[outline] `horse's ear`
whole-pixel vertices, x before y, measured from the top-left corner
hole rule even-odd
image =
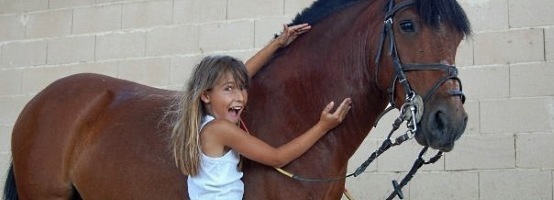
[[[201,100],[205,103],[208,104],[206,103],[210,103],[210,98],[208,94],[206,92],[202,92],[201,96]]]

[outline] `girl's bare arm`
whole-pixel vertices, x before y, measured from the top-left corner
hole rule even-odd
[[[287,25],[282,25],[284,26],[283,31],[280,35],[259,51],[251,58],[245,63],[248,73],[249,77],[253,77],[269,60],[272,56],[279,48],[284,47],[291,43],[293,41],[300,35],[308,31],[312,27],[305,23],[306,24],[301,24],[288,27]]]
[[[329,131],[341,123],[349,111],[351,100],[348,98],[343,101],[333,113],[330,112],[334,105],[333,101],[327,105],[323,111],[319,122],[303,134],[289,142],[277,148],[273,147],[259,139],[243,131],[235,125],[222,120],[215,121],[205,128],[205,131],[209,131],[212,135],[217,134],[218,141],[221,145],[229,147],[233,149],[249,159],[259,162],[263,164],[275,167],[281,167],[289,163],[293,160],[299,157],[312,147],[317,141]]]

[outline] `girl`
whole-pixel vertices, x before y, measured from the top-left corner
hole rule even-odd
[[[282,167],[303,154],[320,138],[327,132],[340,124],[350,109],[351,100],[347,97],[335,111],[331,113],[334,103],[330,103],[323,109],[319,122],[303,134],[288,143],[276,148],[271,146],[247,133],[239,127],[240,115],[248,100],[246,89],[249,83],[249,74],[253,75],[277,48],[286,45],[299,34],[292,33],[299,27],[285,27],[284,32],[249,61],[248,70],[242,62],[229,56],[209,56],[205,58],[196,66],[179,103],[179,114],[172,133],[172,147],[177,165],[182,172],[187,175],[188,193],[191,200],[200,199],[242,199],[244,188],[241,178],[243,173],[239,171],[238,165],[240,158],[239,154],[247,158],[269,166]]]

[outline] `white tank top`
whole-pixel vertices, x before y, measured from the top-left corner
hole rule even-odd
[[[188,193],[191,200],[240,200],[243,198],[244,188],[243,182],[241,180],[243,173],[239,171],[237,166],[240,160],[239,154],[231,149],[224,155],[220,157],[210,157],[204,154],[200,150],[200,164],[201,162],[199,173],[195,176],[188,176],[187,182],[188,186]],[[214,120],[214,117],[207,115],[202,120],[201,129],[210,121]]]

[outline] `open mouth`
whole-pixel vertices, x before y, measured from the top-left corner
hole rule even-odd
[[[237,106],[229,108],[229,113],[230,113],[235,116],[239,116],[241,111],[243,107],[241,106]]]

